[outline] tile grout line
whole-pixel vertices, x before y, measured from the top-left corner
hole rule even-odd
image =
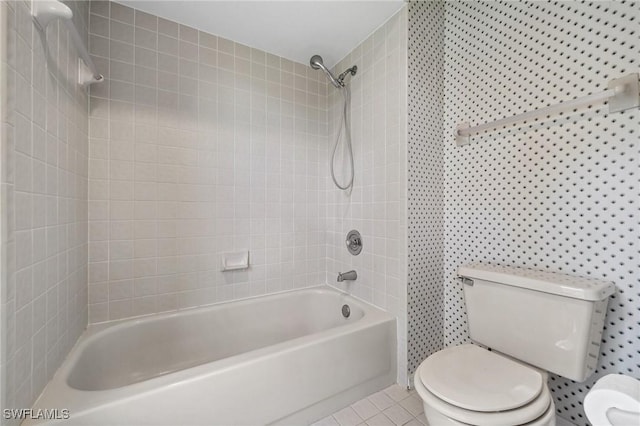
[[[416,391],[403,389],[400,385],[394,384],[383,390],[372,394],[315,422],[310,426],[426,426],[427,422],[423,411],[422,402],[417,395]]]

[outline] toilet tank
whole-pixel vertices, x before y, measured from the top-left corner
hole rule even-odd
[[[473,264],[460,267],[457,274],[462,278],[470,336],[473,341],[535,366],[576,381],[584,381],[596,368],[608,298],[615,290],[613,283],[609,282],[529,269],[482,264]]]

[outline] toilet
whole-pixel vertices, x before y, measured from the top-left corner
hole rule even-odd
[[[420,364],[414,375],[414,386],[423,402],[425,415],[430,425],[534,426],[552,426],[556,423],[555,408],[547,382],[548,371],[576,381],[583,381],[592,374],[596,367],[608,298],[616,289],[611,282],[520,268],[481,264],[472,264],[458,268],[458,274],[462,283],[467,311],[470,338],[474,343],[446,348],[431,355]]]
[[[583,402],[585,413],[591,424],[598,426],[619,426],[640,425],[640,380],[621,374],[609,374],[599,379],[587,394]]]

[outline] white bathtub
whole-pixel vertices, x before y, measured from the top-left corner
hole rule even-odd
[[[85,332],[36,403],[34,409],[69,409],[70,418],[64,424],[181,425],[191,424],[210,425],[308,424],[396,381],[396,341],[395,320],[391,315],[328,287],[313,288],[179,312],[92,326]],[[340,309],[347,303],[351,310],[350,318],[344,318]]]

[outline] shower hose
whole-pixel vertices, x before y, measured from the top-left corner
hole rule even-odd
[[[333,149],[330,161],[330,166],[331,176],[335,185],[342,190],[347,190],[353,187],[354,175],[354,162],[350,128],[348,117],[348,113],[350,101],[350,90],[348,86],[344,84],[341,88],[344,102],[341,119]],[[343,129],[344,128],[345,141],[348,151],[350,163],[350,177],[347,184],[343,186],[337,180],[335,175],[334,166],[336,152],[339,144]]]

